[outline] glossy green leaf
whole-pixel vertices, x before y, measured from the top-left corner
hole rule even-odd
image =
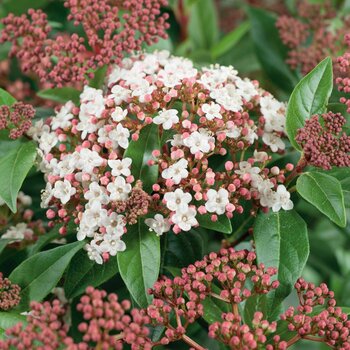
[[[10,312],[0,311],[0,329],[4,329],[5,330],[19,323],[21,323],[24,325],[27,323],[26,318],[26,316],[16,313],[12,311]]]
[[[36,146],[34,142],[29,142],[22,144],[18,144],[17,148],[12,150],[8,155],[0,159],[0,173],[7,176],[0,176],[0,196],[14,213],[16,210],[16,202],[18,193],[26,176],[33,165],[36,157]]]
[[[27,12],[29,8],[37,9],[38,8],[42,8],[46,5],[48,4],[49,0],[24,0],[18,1],[8,0],[4,0],[3,4],[5,9],[7,13],[14,13],[15,15],[19,15]]]
[[[2,239],[0,236],[0,255],[2,252],[11,241],[13,241],[13,239]]]
[[[309,245],[306,222],[293,210],[287,211],[282,210],[276,213],[270,212],[266,214],[259,213],[254,226],[254,235],[257,257],[259,263],[264,263],[266,267],[274,267],[278,269],[278,274],[276,277],[280,283],[278,289],[268,294],[268,313],[271,314],[276,308],[292,290],[295,281],[300,277],[309,255]]]
[[[160,241],[154,232],[150,232],[148,228],[141,219],[137,224],[128,227],[128,232],[122,237],[127,247],[125,251],[117,254],[118,265],[120,274],[130,293],[137,303],[142,307],[147,307],[152,298],[147,292],[149,288],[151,288],[158,278],[160,266]]]
[[[212,47],[211,52],[212,55],[214,59],[216,59],[221,56],[223,55],[233,48],[243,37],[249,30],[250,28],[250,23],[249,21],[245,21],[232,31],[224,36],[216,45]]]
[[[306,200],[315,206],[320,211],[336,224],[342,227],[346,227],[346,213],[343,193],[341,184],[336,178],[320,172],[308,172],[303,174],[297,179],[296,187],[299,194]]]
[[[10,94],[6,91],[4,89],[0,88],[0,106],[3,105],[5,105],[10,106],[16,102],[16,99]]]
[[[79,104],[81,92],[79,90],[69,87],[65,87],[61,88],[55,88],[43,90],[39,91],[37,94],[39,97],[61,103],[63,104],[69,101],[71,101],[75,103],[75,104]]]
[[[28,248],[28,255],[31,256],[36,254],[37,253],[48,244],[52,241],[56,239],[62,238],[62,236],[59,232],[59,228],[55,226],[55,228],[50,231],[51,232],[46,233],[38,238],[38,239],[34,244],[29,247]]]
[[[305,124],[305,120],[309,119],[312,115],[322,113],[326,111],[326,107],[333,88],[333,82],[332,63],[331,59],[328,57],[322,61],[297,84],[291,95],[288,103],[286,119],[286,129],[290,142],[298,150],[302,150],[295,140],[298,129],[302,128]]]
[[[164,265],[171,267],[181,268],[187,266],[192,263],[203,258],[203,257],[207,252],[208,239],[208,235],[202,230],[200,231],[192,230],[183,234],[176,235],[172,232],[168,232],[164,238],[167,242],[166,247],[164,254]]]
[[[191,5],[189,18],[188,31],[189,37],[195,49],[210,49],[217,42],[219,34],[218,25],[218,20],[215,5],[213,0],[203,0],[195,2],[192,6]]]
[[[232,228],[230,220],[224,215],[220,215],[218,216],[218,220],[214,223],[211,219],[211,215],[209,214],[206,214],[202,215],[197,215],[196,218],[200,226],[200,227],[219,232],[230,234],[232,233]]]
[[[274,83],[288,93],[292,91],[297,82],[297,76],[290,68],[285,61],[287,56],[287,47],[281,42],[278,31],[275,24],[276,22],[276,16],[262,9],[251,7],[249,10],[249,15],[251,22],[251,32],[255,47],[255,51],[262,66],[269,77]]]
[[[100,89],[103,87],[106,77],[107,70],[107,66],[106,65],[104,66],[99,68],[94,72],[94,76],[89,82],[89,86],[94,87],[92,88]]]
[[[38,253],[23,262],[10,274],[9,278],[12,282],[20,285],[21,289],[21,301],[19,307],[22,310],[28,308],[29,302],[34,300],[39,301],[49,294],[59,281],[68,265],[75,254],[84,246],[85,242],[83,241],[79,241],[62,246],[46,251]]]
[[[131,158],[132,160],[131,172],[135,179],[136,180],[140,179],[143,183],[143,188],[146,192],[150,192],[152,190],[152,186],[156,181],[158,177],[158,165],[149,166],[147,163],[149,159],[153,159],[152,154],[152,150],[159,150],[160,148],[159,143],[160,145],[158,130],[158,126],[154,124],[150,124],[143,128],[137,141],[131,141],[127,149],[124,154],[124,158],[127,157]]]
[[[73,258],[70,263],[67,273],[64,286],[65,294],[67,298],[73,298],[83,293],[88,286],[96,287],[109,280],[118,273],[118,263],[116,257],[112,257],[106,262],[100,265],[89,259],[85,251],[79,251]]]

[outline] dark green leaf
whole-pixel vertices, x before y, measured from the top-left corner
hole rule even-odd
[[[213,0],[202,0],[196,2],[191,6],[190,10],[189,22],[188,27],[189,37],[194,46],[195,49],[210,49],[217,42],[219,34],[218,27],[218,22],[216,8]]]
[[[254,234],[258,263],[264,263],[266,267],[274,267],[278,269],[278,274],[276,278],[280,281],[280,285],[277,290],[269,293],[267,297],[268,299],[268,313],[271,314],[276,308],[291,291],[295,282],[301,275],[309,254],[309,245],[306,222],[293,210],[289,211],[280,211],[276,213],[270,212],[266,214],[260,213],[256,220],[254,228]]]
[[[22,310],[27,308],[30,301],[34,300],[39,301],[49,294],[59,281],[72,258],[84,245],[84,241],[72,243],[46,251],[38,253],[23,262],[10,274],[9,279],[14,283],[19,284],[22,289],[21,292],[21,301],[19,307]]]
[[[36,146],[34,142],[28,142],[24,144],[19,144],[17,148],[0,160],[0,174],[6,174],[6,176],[0,176],[0,196],[6,203],[13,212],[17,212],[16,203],[18,193],[26,176],[33,165],[36,157]]]
[[[342,191],[342,187],[340,183],[336,178],[320,172],[309,172],[301,174],[297,181],[296,187],[299,194],[306,200],[312,204],[336,224],[342,227],[346,227],[346,215],[343,192]]]
[[[0,236],[0,255],[2,252],[11,241],[13,241],[13,239],[2,239]]]
[[[152,159],[152,150],[159,150],[160,146],[159,147],[160,140],[159,142],[158,126],[154,124],[150,124],[143,128],[137,141],[131,141],[127,149],[124,154],[124,158],[128,157],[132,159],[132,163],[131,172],[135,179],[136,180],[140,179],[143,183],[143,188],[146,192],[150,192],[152,190],[152,186],[156,181],[158,177],[158,165],[150,166],[147,164],[148,160]]]
[[[251,30],[252,36],[255,46],[256,53],[265,71],[274,83],[288,93],[290,93],[297,82],[297,78],[295,73],[293,73],[285,61],[287,54],[287,49],[280,40],[279,34],[275,24],[277,18],[270,13],[261,9],[251,7],[249,10],[249,14],[251,21]]]
[[[305,120],[309,119],[312,115],[322,113],[326,111],[326,107],[333,88],[333,82],[332,63],[331,59],[328,57],[322,61],[297,84],[291,95],[288,103],[286,119],[286,129],[290,142],[297,150],[301,150],[301,148],[295,140],[298,129],[302,128],[305,124]]]
[[[34,244],[28,248],[28,252],[29,256],[35,255],[37,253],[44,247],[48,244],[53,240],[57,239],[62,238],[62,237],[59,232],[59,227],[55,228],[49,232],[39,237],[35,244]]]
[[[48,0],[24,0],[18,1],[8,0],[4,0],[4,7],[7,13],[14,13],[15,15],[19,15],[27,12],[29,8],[33,8],[35,9],[44,7],[48,2]]]
[[[16,102],[16,99],[6,91],[4,89],[0,88],[0,106],[3,105],[5,105],[10,106]]]
[[[216,59],[226,53],[234,47],[250,29],[250,23],[249,21],[245,21],[232,31],[224,36],[216,45],[212,47],[211,52],[212,55],[214,59]]]
[[[196,218],[200,226],[200,227],[223,233],[230,234],[232,233],[232,228],[230,220],[224,215],[220,215],[218,216],[218,220],[214,223],[211,219],[211,215],[209,214],[205,214],[203,215],[197,215],[197,217]]]
[[[209,296],[202,301],[202,304],[204,308],[204,312],[203,317],[208,323],[209,324],[211,324],[215,322],[221,322],[222,320],[222,313],[227,313],[232,311],[231,309],[230,311],[231,305],[225,302],[218,299],[219,298]],[[221,289],[214,285],[212,287],[212,291],[215,293],[219,295],[220,294],[220,290]]]
[[[17,324],[18,323],[26,324],[26,317],[23,315],[18,314],[13,312],[10,312],[0,311],[0,329],[4,329],[5,330]]]
[[[110,257],[109,261],[101,265],[96,264],[95,262],[89,259],[85,251],[79,251],[73,258],[70,263],[65,280],[64,288],[67,298],[73,298],[84,293],[85,289],[89,286],[97,287],[111,278],[118,273],[118,263],[116,257]]]
[[[37,93],[38,96],[44,99],[46,99],[58,102],[63,104],[69,101],[71,101],[75,103],[75,104],[79,104],[80,98],[80,94],[81,92],[76,89],[69,87],[65,87],[61,88],[54,88],[50,89],[42,90]]]
[[[107,69],[107,68],[106,64],[105,66],[98,68],[94,73],[94,77],[90,80],[89,85],[90,86],[97,89],[101,89],[103,86],[105,81]]]
[[[168,232],[166,235],[167,242],[167,246],[164,258],[164,263],[166,266],[180,268],[188,265],[198,260],[202,259],[207,252],[207,236],[204,230],[198,231],[192,230],[183,234],[176,235],[172,232]]]
[[[158,278],[160,266],[160,241],[154,232],[150,232],[148,228],[141,219],[137,224],[128,227],[128,232],[122,237],[127,247],[125,251],[117,254],[118,263],[120,274],[128,289],[135,301],[142,307],[147,307],[152,298],[147,292],[153,285]]]

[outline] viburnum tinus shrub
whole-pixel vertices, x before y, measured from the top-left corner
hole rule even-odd
[[[295,87],[287,106],[260,87],[258,81],[240,78],[234,67],[215,65],[198,69],[189,59],[171,56],[167,51],[134,54],[110,68],[103,84],[94,87],[86,85],[81,91],[72,89],[67,102],[50,117],[34,122],[32,127],[19,130],[18,135],[25,132],[26,140],[18,139],[0,162],[0,173],[9,175],[0,178],[0,193],[6,226],[15,227],[15,219],[10,212],[17,211],[17,194],[33,164],[43,176],[41,203],[50,231],[30,246],[15,243],[22,238],[10,229],[7,240],[0,240],[9,261],[15,248],[21,250],[20,264],[8,270],[8,280],[21,288],[21,300],[12,312],[30,311],[29,304],[34,301],[27,325],[17,325],[6,333],[5,346],[20,347],[23,338],[27,347],[35,347],[85,349],[90,347],[100,349],[131,347],[135,349],[148,349],[181,340],[194,349],[211,348],[210,337],[221,343],[224,348],[261,349],[285,349],[300,339],[319,340],[338,349],[348,349],[348,323],[345,311],[335,308],[334,296],[324,284],[318,288],[299,279],[309,255],[307,224],[297,212],[300,196],[341,227],[346,226],[343,179],[349,170],[349,137],[346,133],[345,116],[326,108],[333,87],[332,60],[325,59]],[[17,101],[1,90],[2,103],[7,106],[1,127],[5,135],[16,129],[17,124],[8,122]],[[301,307],[283,312],[281,303],[292,291],[295,284]],[[136,309],[129,314],[130,302],[119,303],[116,295],[92,289],[106,283],[108,289],[131,297]],[[74,303],[88,285],[87,294],[77,306],[85,321],[78,323]],[[247,240],[252,240],[256,253],[232,248]],[[207,345],[201,345],[195,326],[206,330]],[[82,339],[69,326],[70,311],[73,323],[84,334]],[[49,302],[51,291],[60,295],[60,301]],[[319,314],[316,304],[327,306]],[[282,328],[276,323],[282,313]],[[50,91],[58,95],[64,90]]]

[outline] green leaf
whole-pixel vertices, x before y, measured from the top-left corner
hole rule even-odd
[[[31,8],[35,9],[39,8],[43,8],[48,2],[48,0],[24,0],[18,1],[8,0],[4,0],[3,4],[5,9],[7,13],[14,13],[15,15],[19,15],[25,13]]]
[[[96,264],[95,262],[89,259],[85,251],[80,251],[75,255],[71,261],[67,272],[64,287],[66,298],[73,298],[83,293],[88,286],[96,287],[107,281],[118,273],[118,263],[116,257],[110,257],[109,261],[101,265]]]
[[[196,218],[200,226],[200,227],[223,233],[230,234],[232,233],[232,228],[230,220],[224,215],[220,215],[218,216],[218,220],[214,223],[211,219],[211,215],[209,214],[205,214],[203,215],[197,215],[197,217]]]
[[[27,143],[18,145],[18,147],[0,160],[0,174],[4,174],[0,178],[0,196],[14,213],[17,210],[16,205],[17,196],[20,189],[26,176],[33,165],[36,157],[36,146],[34,142],[27,142]]]
[[[301,150],[301,148],[295,140],[298,129],[302,128],[305,124],[305,120],[309,119],[312,115],[322,113],[326,111],[326,107],[333,88],[333,82],[332,63],[331,59],[328,57],[322,61],[297,84],[290,97],[288,104],[286,118],[286,129],[290,142],[297,150]]]
[[[13,239],[2,239],[0,236],[0,255],[2,252],[11,241],[13,241]]]
[[[89,85],[90,86],[97,89],[101,89],[103,86],[105,81],[107,70],[107,65],[104,65],[96,70],[94,73],[94,77],[90,80]]]
[[[320,172],[308,172],[301,175],[297,180],[296,187],[299,194],[306,200],[312,204],[332,221],[341,227],[346,227],[346,215],[343,192],[342,191],[342,187],[340,183],[336,178]]]
[[[16,99],[10,94],[6,91],[4,89],[0,88],[0,106],[3,105],[5,105],[10,106],[16,102]]]
[[[71,101],[75,103],[75,104],[79,104],[80,100],[80,96],[81,92],[79,90],[69,87],[65,87],[61,88],[55,88],[43,90],[40,90],[37,94],[39,97],[61,103],[63,104],[69,101]]]
[[[26,316],[18,314],[19,313],[10,312],[0,311],[0,329],[4,329],[5,330],[19,323],[25,324],[27,323],[26,318]]]
[[[189,37],[195,49],[209,49],[214,46],[218,39],[219,34],[217,14],[214,2],[213,0],[202,0],[196,2],[192,5],[189,18],[188,31]]]
[[[254,235],[257,257],[259,263],[264,263],[266,267],[274,267],[278,269],[278,274],[276,277],[280,284],[277,290],[271,292],[267,295],[268,303],[268,314],[272,314],[276,308],[290,293],[296,280],[300,277],[309,255],[309,245],[306,222],[293,210],[290,211],[280,211],[276,213],[270,212],[266,214],[260,212],[255,222],[254,231]]]
[[[54,229],[47,233],[39,237],[35,244],[31,245],[28,249],[28,255],[30,256],[34,255],[39,252],[39,251],[53,240],[57,239],[62,238],[61,234],[59,233],[59,229],[60,228],[56,227]]]
[[[38,253],[23,262],[10,274],[9,278],[12,282],[20,285],[21,289],[21,301],[19,307],[22,310],[28,308],[29,302],[34,300],[39,301],[49,294],[59,281],[72,258],[84,245],[84,241],[72,243],[46,251]]]
[[[212,47],[211,52],[212,56],[215,60],[229,51],[236,45],[249,30],[250,28],[250,23],[249,21],[245,21],[232,31],[223,37],[217,44]]]
[[[158,130],[158,126],[154,124],[151,124],[146,126],[141,130],[139,138],[137,141],[131,141],[129,145],[124,154],[124,158],[128,157],[132,159],[131,172],[135,179],[136,180],[140,179],[143,183],[143,189],[147,192],[151,192],[152,186],[156,181],[158,177],[158,165],[150,166],[147,164],[148,160],[152,159],[152,151],[160,149],[159,143],[160,145]]]
[[[220,322],[222,321],[222,317],[221,317],[223,313],[227,313],[231,311],[230,308],[231,305],[214,297],[209,296],[202,301],[202,303],[204,310],[203,318],[209,323],[207,324],[211,324],[215,322]],[[212,291],[217,294],[219,295],[220,293],[220,288],[214,285],[212,285]]]
[[[290,68],[285,61],[287,56],[288,49],[283,44],[280,39],[278,31],[275,24],[276,22],[276,16],[264,10],[258,8],[250,7],[249,10],[249,15],[251,22],[251,32],[255,47],[256,53],[261,64],[271,80],[278,86],[288,93],[292,91],[297,82],[297,76]]]
[[[169,267],[181,268],[193,263],[198,260],[202,259],[207,252],[208,237],[203,229],[200,231],[192,230],[183,234],[176,235],[172,232],[168,232],[164,237],[167,241],[166,250],[164,253],[164,264]]]
[[[118,263],[120,274],[130,293],[137,303],[142,307],[147,307],[151,300],[151,296],[147,293],[148,289],[152,287],[158,278],[160,266],[160,241],[154,232],[150,232],[148,228],[141,219],[137,224],[128,227],[128,232],[122,237],[127,247],[125,251],[117,254]]]

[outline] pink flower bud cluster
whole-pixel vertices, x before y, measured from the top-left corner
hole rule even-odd
[[[305,126],[297,131],[296,140],[303,148],[304,157],[308,164],[328,170],[332,169],[332,166],[345,167],[350,167],[350,136],[347,136],[343,128],[347,120],[339,113],[328,112],[320,116],[315,115],[305,122]]]
[[[300,278],[295,284],[295,288],[298,294],[300,305],[296,308],[290,307],[280,318],[288,323],[288,329],[292,332],[296,332],[295,339],[306,339],[316,341],[321,341],[335,349],[341,349],[343,350],[350,349],[350,322],[346,313],[344,313],[340,307],[336,307],[336,301],[334,298],[334,293],[324,284],[317,286]]]
[[[16,139],[20,137],[29,130],[32,124],[32,119],[35,115],[35,109],[31,105],[20,102],[16,102],[11,106],[4,105],[0,106],[0,130],[4,129],[9,130],[9,137],[12,139]]]
[[[2,232],[0,238],[9,240],[7,246],[14,249],[22,249],[34,243],[42,235],[46,232],[42,220],[35,220],[33,210],[29,209],[32,203],[32,198],[20,191],[17,198],[17,211],[14,215],[0,198],[0,232]]]
[[[205,215],[215,223],[221,214],[230,218],[243,213],[243,201],[252,201],[252,216],[260,208],[276,211],[292,209],[293,205],[289,193],[284,185],[287,173],[293,170],[292,163],[283,168],[267,166],[274,152],[282,153],[284,149],[285,105],[259,87],[258,82],[239,78],[233,67],[214,66],[197,70],[190,60],[179,57],[173,57],[166,51],[150,54],[144,54],[126,59],[110,73],[106,92],[86,86],[80,97],[80,107],[69,102],[53,117],[44,124],[40,122],[27,133],[38,141],[41,160],[40,168],[45,174],[47,186],[42,196],[42,207],[48,207],[47,216],[53,222],[63,222],[65,226],[72,217],[79,226],[77,237],[80,241],[86,238],[92,239],[86,248],[91,259],[100,264],[110,256],[126,248],[122,238],[127,229],[126,225],[135,223],[149,214],[157,214],[152,218],[147,218],[145,222],[158,236],[171,229],[175,232],[188,231],[199,224],[200,216]],[[141,159],[126,152],[130,144],[135,148],[140,141],[140,153],[144,152],[145,140],[152,146]],[[222,166],[218,168],[211,165],[219,160]],[[60,233],[66,233],[64,225]],[[142,181],[149,182],[145,187]]]
[[[336,77],[336,83],[338,86],[338,90],[346,94],[350,93],[350,80],[349,76],[350,72],[350,54],[349,50],[350,46],[350,34],[346,34],[344,39],[346,46],[346,50],[343,55],[337,58],[337,66],[340,72],[338,77]],[[350,112],[350,98],[344,96],[340,98],[340,102],[346,104],[347,108],[347,112]]]
[[[223,314],[222,316],[223,322],[216,322],[209,326],[209,336],[228,346],[231,349],[248,349],[252,350],[257,349],[265,349],[270,350],[277,349],[281,350],[286,349],[286,342],[281,342],[278,348],[270,344],[267,344],[267,336],[276,331],[277,322],[273,322],[271,323],[263,319],[264,315],[260,312],[255,312],[252,321],[252,328],[242,322],[241,316],[231,313]]]
[[[15,307],[19,304],[20,300],[20,287],[16,284],[11,283],[11,282],[8,278],[4,278],[2,273],[0,271],[0,310],[8,310]]]
[[[1,20],[4,26],[0,38],[0,43],[12,42],[10,55],[17,57],[24,72],[33,72],[39,77],[40,81],[50,86],[61,86],[68,84],[87,83],[88,79],[93,77],[93,71],[102,66],[120,62],[124,55],[136,50],[141,50],[143,42],[149,45],[157,42],[159,37],[165,38],[168,25],[166,21],[168,14],[161,14],[160,8],[167,4],[166,0],[133,0],[123,1],[101,0],[66,0],[65,5],[70,11],[67,19],[74,21],[74,25],[82,25],[87,39],[75,33],[69,36],[60,35],[52,37],[46,14],[39,10],[30,9],[27,15],[15,16],[11,14]],[[89,52],[88,46],[92,49]]]
[[[344,43],[338,38],[342,38],[349,29],[350,25],[350,19],[344,16],[339,19],[343,22],[341,26],[334,29],[331,25],[331,21],[335,19],[337,15],[331,1],[327,1],[320,3],[313,3],[306,1],[299,1],[297,7],[297,18],[291,16],[285,15],[279,17],[276,23],[282,42],[289,48],[288,57],[286,62],[290,65],[292,69],[300,69],[304,75],[311,71],[324,57],[331,56],[336,62],[336,55],[344,49]]]

